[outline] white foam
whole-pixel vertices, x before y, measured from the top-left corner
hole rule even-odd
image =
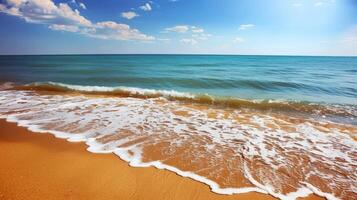
[[[339,198],[337,198],[331,194],[323,192],[314,186],[312,184],[308,183],[305,182],[305,184],[307,187],[308,188],[316,194],[322,197],[324,197],[328,200],[339,200]]]
[[[53,82],[49,82],[45,83],[33,83],[32,85],[38,86],[40,85],[47,84],[61,87],[66,88],[72,90],[87,92],[112,92],[120,90],[120,91],[124,91],[129,92],[133,94],[149,95],[160,94],[164,96],[181,97],[194,98],[195,96],[189,93],[180,92],[173,90],[163,90],[147,89],[131,87],[126,87],[122,86],[118,87],[95,86],[88,86],[74,85],[61,83]]]
[[[210,186],[211,190],[216,193],[223,194],[227,194],[227,195],[243,193],[252,192],[257,192],[266,194],[267,192],[259,188],[254,187],[238,188],[225,188],[223,189],[219,187],[219,185],[211,180],[207,179],[206,177],[200,176],[191,172],[183,171],[182,171],[175,167],[164,164],[159,161],[150,162],[146,163],[141,162],[140,154],[141,155],[140,149],[136,148],[132,148],[130,149],[133,153],[134,151],[134,157],[129,155],[127,150],[119,149],[114,152],[117,155],[122,159],[128,162],[129,162],[130,166],[137,167],[151,167],[151,166],[155,167],[159,169],[165,169],[174,172],[179,175],[183,177],[187,177],[192,179],[206,184]]]
[[[357,151],[357,144],[348,135],[335,130],[328,133],[319,132],[312,123],[306,122],[298,125],[296,132],[288,133],[280,129],[276,130],[269,128],[267,124],[272,123],[276,125],[285,119],[276,119],[269,115],[247,115],[252,123],[235,122],[235,118],[246,115],[236,111],[225,119],[221,110],[214,110],[220,117],[216,119],[208,119],[208,112],[185,107],[176,102],[165,101],[161,104],[155,103],[155,99],[115,98],[87,98],[83,96],[37,95],[31,92],[15,91],[0,91],[0,118],[5,118],[9,121],[16,122],[32,131],[42,133],[47,132],[71,142],[85,142],[88,146],[88,151],[95,153],[114,153],[134,167],[144,167],[153,166],[159,169],[165,169],[176,173],[181,176],[190,178],[209,185],[213,192],[224,194],[244,193],[253,191],[272,195],[278,198],[288,200],[307,196],[314,193],[332,200],[337,199],[334,195],[323,192],[308,182],[308,175],[302,180],[298,180],[296,191],[284,195],[278,189],[285,184],[284,178],[279,176],[277,171],[274,177],[269,176],[269,172],[258,180],[254,170],[249,167],[245,160],[251,161],[258,158],[271,168],[271,172],[280,168],[289,168],[300,163],[291,163],[288,156],[292,151],[308,157],[311,162],[321,162],[326,164],[329,168],[341,170],[349,174],[352,180],[345,177],[337,177],[319,170],[311,166],[300,166],[310,174],[319,173],[319,177],[331,180],[326,187],[331,187],[347,181],[352,182],[351,188],[345,188],[353,191],[353,186],[356,182],[353,166],[357,163],[353,156]],[[181,170],[177,167],[168,165],[161,161],[142,162],[142,148],[148,143],[154,144],[163,140],[171,141],[169,150],[177,148],[190,141],[191,137],[209,138],[211,143],[204,144],[192,143],[192,148],[203,148],[208,155],[195,155],[197,160],[201,156],[205,156],[213,163],[217,162],[223,148],[228,148],[237,154],[243,156],[244,165],[235,167],[242,167],[246,179],[256,187],[222,188],[213,180],[195,173]],[[133,133],[124,138],[111,140],[110,142],[98,142],[104,137],[113,135],[123,130],[127,130]],[[189,112],[191,116],[181,116],[173,114],[172,110],[180,110]],[[136,142],[128,146],[120,147],[122,145],[146,137],[150,139]],[[342,159],[347,162],[335,162],[336,158]],[[235,144],[236,140],[243,141],[241,145]],[[94,88],[77,88],[89,90]],[[255,123],[258,127],[251,125]]]

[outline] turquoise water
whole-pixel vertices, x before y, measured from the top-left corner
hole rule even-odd
[[[357,105],[357,57],[316,57],[294,56],[224,56],[202,55],[64,55],[62,56],[0,56],[0,80],[26,84],[36,82],[56,82],[68,84],[87,86],[106,86],[111,87],[124,86],[148,89],[165,90],[213,95],[214,96],[227,96],[248,99],[268,99],[332,103]]]

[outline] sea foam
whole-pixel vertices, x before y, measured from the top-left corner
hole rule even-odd
[[[88,96],[79,94],[75,95],[57,94],[41,94],[31,91],[8,90],[0,92],[0,117],[25,127],[34,132],[47,132],[72,142],[85,142],[88,146],[88,151],[95,153],[114,153],[131,165],[137,167],[153,166],[160,169],[166,169],[209,185],[213,192],[224,194],[244,193],[253,191],[268,194],[281,199],[294,199],[315,193],[328,199],[356,199],[356,184],[357,145],[354,139],[357,128],[351,125],[338,124],[324,120],[319,121],[314,118],[299,118],[285,114],[272,112],[263,112],[259,110],[248,108],[235,109],[218,107],[168,100],[162,97],[150,98]],[[78,87],[77,89],[90,91],[97,90],[103,91],[110,88],[96,88]]]

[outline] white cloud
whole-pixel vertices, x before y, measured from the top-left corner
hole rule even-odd
[[[145,3],[145,4],[139,7],[141,9],[145,11],[151,11],[152,9],[151,5],[149,3]]]
[[[83,3],[79,3],[79,7],[81,7],[83,9],[87,9],[85,4]]]
[[[129,12],[125,12],[121,13],[121,16],[124,18],[129,19],[129,20],[139,16],[138,14],[132,11],[127,11]]]
[[[184,38],[179,41],[182,43],[194,45],[197,44],[199,40],[206,40],[213,35],[204,32],[206,31],[202,28],[197,27],[195,26],[183,25],[179,25],[177,26],[176,26],[168,28],[165,29],[165,32],[174,32],[183,34],[188,33],[192,33],[191,38]]]
[[[239,30],[245,30],[250,29],[255,27],[255,25],[253,24],[243,24],[239,26]]]
[[[194,45],[198,43],[197,40],[190,38],[184,38],[179,41],[182,43],[187,44]]]
[[[125,24],[119,24],[115,22],[111,21],[107,21],[103,22],[100,22],[96,24],[95,25],[95,33],[92,35],[92,33],[87,33],[92,36],[100,38],[105,39],[127,40],[132,40],[151,41],[156,39],[152,36],[148,36],[140,32],[139,30],[130,28],[130,26]]]
[[[53,30],[62,31],[73,32],[77,32],[79,31],[79,27],[78,26],[70,25],[65,25],[51,24],[53,25],[49,25],[49,28]]]
[[[193,26],[192,25],[191,30],[193,33],[203,33],[204,31],[204,29]]]
[[[206,40],[213,35],[205,33],[200,33],[198,34],[192,34],[192,37],[197,39],[200,40]]]
[[[165,42],[169,42],[172,40],[169,38],[158,38],[156,40]]]
[[[234,40],[234,43],[241,43],[245,42],[245,39],[240,37],[236,37]]]
[[[65,24],[63,23],[69,24],[73,24],[81,26],[90,26],[91,22],[87,19],[85,17],[81,16],[78,10],[74,10],[70,8],[68,4],[64,3],[60,3],[56,5],[50,0],[30,0],[26,1],[16,0],[6,0],[5,3],[1,4],[0,12],[2,12],[11,15],[17,16],[24,19],[28,22],[35,23],[42,23]]]
[[[166,28],[165,31],[170,32],[187,33],[185,32],[189,31],[189,26],[185,25],[177,25],[179,26],[169,27],[171,28]]]
[[[111,21],[93,23],[88,19],[81,15],[79,11],[75,9],[73,10],[68,4],[64,3],[55,4],[52,0],[29,0],[25,1],[21,0],[6,0],[2,3],[0,3],[0,12],[4,13],[24,19],[26,22],[40,24],[46,24],[51,30],[73,32],[91,37],[99,38],[103,39],[122,40],[151,41],[156,39],[152,36],[149,36],[140,32],[139,30],[131,28],[129,25],[116,23]]]
[[[210,34],[205,34],[204,31],[205,33],[204,29],[194,26],[182,25],[176,25],[178,26],[170,27],[165,29],[165,32],[171,32],[184,33],[191,32],[196,35],[203,35],[207,36]]]

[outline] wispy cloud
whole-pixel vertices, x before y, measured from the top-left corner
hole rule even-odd
[[[245,42],[245,39],[240,37],[236,37],[233,42],[236,43],[241,43]]]
[[[145,35],[138,30],[137,29],[133,29],[128,25],[124,24],[120,24],[112,21],[107,21],[103,22],[99,22],[97,24],[96,22],[94,34],[90,32],[86,34],[90,34],[93,38],[94,37],[105,39],[128,40],[150,41],[155,40],[155,38],[154,37]]]
[[[145,11],[151,11],[152,9],[151,5],[149,4],[151,3],[145,3],[145,4],[139,7],[141,9]]]
[[[129,19],[129,20],[139,16],[138,14],[132,11],[127,11],[129,12],[122,12],[121,15],[123,18]]]
[[[196,26],[182,25],[177,25],[177,26],[166,28],[164,32],[174,32],[187,35],[188,33],[192,34],[190,38],[184,38],[180,40],[180,42],[193,45],[193,44],[197,44],[199,40],[206,40],[213,35],[206,33],[204,29]]]
[[[79,3],[79,7],[81,7],[83,9],[87,9],[86,5],[83,3]]]
[[[169,38],[158,38],[155,40],[165,42],[169,42],[172,40]]]
[[[245,30],[250,29],[255,27],[255,25],[253,24],[242,24],[239,26],[239,30]]]
[[[185,33],[192,33],[198,35],[207,36],[205,37],[211,36],[210,34],[206,34],[204,29],[196,26],[182,25],[178,25],[176,26],[167,28],[166,27],[164,32],[168,32]]]
[[[87,8],[85,4],[81,2],[77,2],[76,0],[72,0],[67,3],[71,4],[75,5],[75,6],[80,8],[86,10]]]
[[[178,26],[170,27],[165,29],[166,32],[173,32],[182,33],[186,33],[190,29],[188,25],[176,25]]]
[[[0,3],[0,12],[5,13],[9,15],[18,17],[24,19],[27,23],[46,24],[51,30],[73,32],[92,37],[104,39],[125,40],[150,41],[155,40],[154,36],[149,36],[140,32],[139,30],[131,28],[129,25],[117,23],[112,21],[99,22],[95,23],[81,15],[77,9],[73,9],[66,3],[55,4],[52,0],[30,0],[26,1],[12,0],[6,0],[2,3]]]
[[[53,25],[49,25],[49,28],[53,30],[62,31],[73,32],[77,32],[79,31],[79,27],[77,26],[69,25],[65,25],[51,24]]]
[[[200,33],[198,34],[192,34],[192,37],[197,39],[200,40],[205,40],[210,39],[208,38],[212,36],[213,35],[206,33]]]
[[[194,45],[198,43],[197,40],[190,38],[184,38],[179,41],[184,44]]]
[[[203,33],[204,31],[204,29],[196,27],[197,26],[191,26],[191,31],[194,33]]]

